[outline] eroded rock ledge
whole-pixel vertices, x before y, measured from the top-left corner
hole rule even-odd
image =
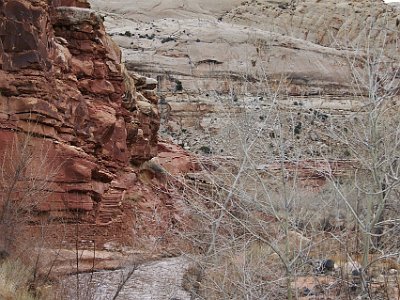
[[[130,76],[121,63],[121,53],[119,48],[105,32],[102,19],[90,9],[86,0],[59,0],[55,1],[37,0],[5,0],[0,3],[0,153],[2,167],[1,189],[3,202],[8,199],[6,194],[15,178],[19,189],[11,192],[12,199],[26,204],[26,210],[32,211],[29,217],[29,233],[43,234],[43,224],[46,224],[46,233],[49,237],[66,242],[85,241],[90,245],[100,246],[111,241],[122,244],[132,244],[141,231],[151,235],[162,234],[172,220],[174,208],[168,195],[158,193],[161,187],[155,188],[153,184],[147,185],[138,179],[139,165],[157,155],[158,148],[157,133],[159,126],[159,115],[156,104],[158,100],[155,93],[156,81],[139,75]],[[21,162],[24,166],[24,171],[16,176],[16,166]],[[141,210],[140,216],[132,212]]]

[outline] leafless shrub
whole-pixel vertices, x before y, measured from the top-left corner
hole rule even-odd
[[[226,140],[234,139],[236,148],[229,163],[214,155],[213,170],[207,169],[197,177],[190,175],[178,185],[193,221],[192,230],[181,235],[191,241],[201,257],[200,262],[203,272],[198,297],[205,299],[291,299],[317,292],[322,299],[324,293],[345,299],[360,297],[373,299],[386,293],[388,299],[397,294],[394,281],[381,290],[373,283],[379,276],[372,271],[371,261],[381,266],[386,256],[398,258],[399,250],[396,235],[399,231],[398,204],[400,176],[399,155],[400,151],[399,100],[398,60],[384,54],[388,41],[384,24],[376,24],[372,18],[365,28],[365,45],[354,45],[354,52],[347,58],[354,77],[354,97],[366,104],[353,114],[346,115],[341,122],[322,111],[314,110],[306,124],[300,122],[295,110],[284,111],[279,104],[279,89],[285,80],[270,85],[265,77],[265,91],[260,91],[268,105],[261,119],[255,122],[250,113],[232,117],[232,121],[226,126]],[[309,131],[310,138],[318,143],[322,134],[328,146],[319,148],[300,144],[301,135],[308,125],[319,125],[319,135]],[[324,284],[315,283],[313,291],[302,290],[304,281],[319,277]],[[321,266],[328,260],[340,264],[321,276]],[[400,269],[395,259],[391,259],[392,269]],[[312,189],[307,189],[306,182],[317,182]],[[380,276],[390,270],[384,264]],[[345,172],[336,165],[347,164]],[[379,38],[372,42],[379,33]]]

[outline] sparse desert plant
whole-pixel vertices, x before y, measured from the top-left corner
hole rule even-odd
[[[182,92],[183,88],[182,82],[180,80],[176,79],[175,80],[175,84],[176,82],[175,88],[175,92]]]
[[[38,204],[50,194],[48,187],[51,177],[55,175],[59,167],[53,167],[51,159],[48,156],[49,149],[41,142],[40,138],[35,140],[31,132],[14,134],[12,141],[7,147],[2,149],[1,157],[0,176],[0,227],[1,231],[0,240],[0,250],[10,252],[15,247],[19,237],[22,237],[22,227],[27,225],[32,219],[32,214]]]
[[[46,285],[53,268],[55,261],[51,263],[48,269],[41,269],[48,238],[46,225],[51,223],[51,219],[37,218],[37,209],[51,194],[50,184],[58,172],[61,166],[55,164],[49,154],[50,150],[49,145],[44,138],[33,135],[36,124],[30,124],[27,131],[16,132],[10,135],[10,142],[0,149],[0,251],[2,258],[7,258],[4,264],[5,268],[15,263],[16,271],[24,267],[29,277],[29,290],[31,295],[39,296],[41,287]],[[39,228],[40,236],[33,236],[27,227],[32,224]]]
[[[39,292],[31,289],[31,285],[33,281],[33,269],[20,262],[19,260],[11,259],[7,259],[0,262],[0,298],[4,300],[38,300],[51,299],[50,291],[45,291]]]

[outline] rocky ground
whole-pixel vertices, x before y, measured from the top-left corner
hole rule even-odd
[[[135,266],[127,266],[124,268],[112,271],[102,271],[91,273],[84,273],[79,275],[79,286],[78,290],[81,299],[105,300],[112,299],[126,300],[131,299],[156,300],[188,300],[192,299],[190,293],[183,289],[183,276],[189,266],[189,261],[181,257],[160,260]],[[77,299],[77,280],[76,276],[71,276],[62,283],[65,287],[65,292],[69,295],[66,299]],[[120,289],[118,297],[114,298],[118,289]]]

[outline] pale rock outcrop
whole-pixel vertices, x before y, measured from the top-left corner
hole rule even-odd
[[[353,112],[362,110],[368,95],[366,86],[360,86],[360,78],[367,78],[365,58],[368,43],[373,49],[382,49],[381,45],[385,44],[383,53],[388,61],[394,62],[387,76],[394,79],[399,62],[398,50],[399,11],[381,1],[332,1],[305,0],[301,1],[275,1],[263,0],[235,1],[227,0],[215,1],[175,0],[161,1],[114,1],[90,0],[94,7],[104,15],[108,31],[120,46],[128,69],[158,79],[158,92],[160,96],[161,134],[192,151],[202,154],[240,155],[244,145],[256,137],[262,137],[253,148],[257,162],[261,165],[268,159],[279,156],[277,140],[279,124],[274,114],[279,113],[286,126],[282,129],[285,136],[296,135],[293,143],[285,142],[286,155],[303,159],[331,159],[339,157],[345,161],[349,159],[349,152],[344,145],[332,139],[327,130],[330,124],[338,124],[343,131],[352,127]]]

